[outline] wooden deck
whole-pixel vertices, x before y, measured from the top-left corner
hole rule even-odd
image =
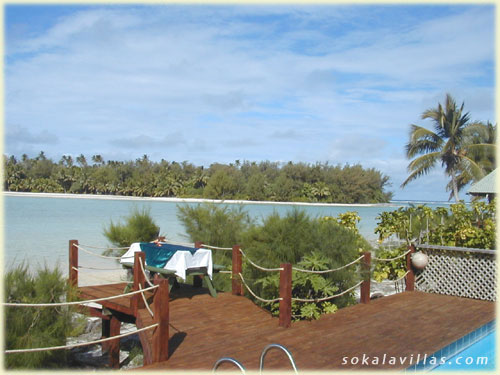
[[[335,314],[327,315],[316,321],[292,323],[292,328],[278,328],[278,319],[273,317],[246,298],[234,296],[228,293],[222,293],[215,299],[206,293],[174,299],[170,302],[170,357],[168,361],[147,366],[143,369],[194,369],[210,370],[220,357],[234,357],[247,369],[258,369],[260,353],[265,346],[272,343],[278,343],[290,349],[299,370],[360,369],[376,368],[403,369],[410,366],[410,356],[431,354],[495,318],[495,304],[490,302],[418,292],[407,292],[374,300],[367,304],[360,304],[340,310]],[[356,357],[362,358],[363,354],[372,359],[378,356],[380,363],[385,353],[386,358],[408,356],[406,364],[351,365],[351,358]],[[265,368],[274,369],[291,369],[284,353],[272,349],[266,357]],[[222,364],[220,369],[235,369],[231,364]]]
[[[170,319],[169,361],[143,366],[147,370],[171,369],[198,370],[211,370],[215,362],[222,357],[234,357],[247,369],[258,369],[260,355],[266,344],[277,343],[283,345],[291,351],[299,370],[364,369],[403,369],[409,367],[412,354],[415,362],[417,357],[431,354],[495,318],[495,304],[490,302],[418,292],[407,292],[385,297],[339,310],[336,314],[322,316],[319,320],[292,323],[291,328],[279,328],[278,320],[246,298],[221,292],[216,299],[210,296],[207,289],[181,284],[181,289],[172,291],[169,305]],[[114,285],[80,288],[83,298],[95,298],[119,294],[123,291],[124,285]],[[265,369],[291,369],[284,353],[272,349],[266,357]],[[104,302],[104,306],[124,314],[131,314],[130,301],[127,297]],[[135,323],[139,328],[152,324],[152,319],[146,309],[140,309]],[[143,343],[151,342],[152,330],[143,332],[140,340],[143,344],[145,357],[151,354],[151,346]],[[405,363],[394,365],[387,362],[391,356],[408,358]],[[381,363],[385,354],[387,359],[385,364],[374,365],[372,361],[377,357]],[[363,365],[361,361],[363,354],[369,358],[369,365]],[[231,364],[222,364],[219,369],[235,369]],[[360,358],[359,364],[350,364],[353,357]]]
[[[79,288],[80,295],[82,299],[94,299],[103,298],[115,295],[119,295],[124,293],[124,289],[127,283],[116,284],[100,285],[80,287]],[[132,310],[130,304],[130,297],[121,297],[114,299],[100,302],[98,303],[102,305],[107,308],[115,310],[125,314],[132,315]]]

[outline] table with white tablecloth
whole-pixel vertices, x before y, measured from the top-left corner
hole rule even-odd
[[[213,271],[212,254],[211,250],[203,249],[198,249],[193,253],[190,251],[181,249],[185,246],[180,246],[179,248],[165,264],[164,269],[174,271],[176,276],[180,277],[181,279],[186,280],[186,272],[190,269],[206,268],[206,273],[211,280]],[[142,251],[139,243],[133,243],[125,254],[120,258],[120,263],[134,263],[134,253]]]

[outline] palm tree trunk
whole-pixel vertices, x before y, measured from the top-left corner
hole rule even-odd
[[[451,175],[452,181],[452,189],[453,193],[456,203],[459,203],[460,200],[458,194],[458,189],[457,185],[456,176],[454,172],[453,171]]]

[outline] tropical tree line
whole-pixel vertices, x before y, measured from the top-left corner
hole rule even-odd
[[[408,159],[412,159],[408,166],[409,175],[402,185],[402,188],[412,181],[430,172],[439,164],[444,168],[445,174],[449,180],[446,188],[450,193],[450,199],[454,198],[457,203],[459,199],[459,191],[472,182],[478,181],[496,168],[496,125],[479,121],[472,121],[469,113],[464,111],[464,103],[459,107],[451,95],[447,93],[444,105],[439,103],[437,107],[428,109],[422,113],[421,118],[431,120],[433,129],[428,129],[422,126],[412,124],[408,143],[406,145],[406,154]]]
[[[277,201],[330,202],[349,203],[379,203],[388,202],[393,194],[385,190],[389,184],[389,178],[373,168],[367,169],[359,165],[332,166],[327,163],[309,164],[305,163],[251,162],[247,161],[224,164],[215,163],[206,168],[194,165],[186,161],[180,163],[163,160],[156,162],[150,160],[147,155],[134,161],[105,161],[101,155],[93,155],[89,161],[83,154],[75,158],[66,154],[57,162],[53,161],[42,152],[33,159],[24,154],[19,160],[14,156],[4,156],[4,187],[6,191],[92,194],[159,197],[188,197],[218,199],[235,199]]]

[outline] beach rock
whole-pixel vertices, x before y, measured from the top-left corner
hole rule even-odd
[[[377,293],[372,293],[370,297],[370,299],[376,299],[384,297],[384,294],[380,292],[375,292]]]
[[[124,364],[121,368],[122,369],[129,369],[138,368],[143,366],[143,356],[144,355],[140,354],[132,358],[128,364]]]
[[[77,347],[70,350],[72,368],[89,369],[103,369],[108,367],[109,361],[109,357],[107,353],[103,353],[100,343],[94,345]],[[141,349],[134,352],[142,352],[140,341],[138,334],[134,334],[120,339],[120,362],[121,368],[130,369],[143,366],[143,358],[142,354],[135,355],[133,358],[129,358],[132,350],[137,347]],[[84,343],[100,339],[102,334],[102,323],[100,318],[92,317],[86,317],[84,331],[81,335],[74,337],[69,337],[66,342],[69,345]],[[137,329],[134,324],[122,323],[121,328],[121,333],[130,332]],[[74,314],[73,320],[74,324],[81,324],[81,320],[84,316],[80,314]]]
[[[100,345],[95,345],[82,352],[72,352],[72,358],[73,366],[76,367],[86,369],[101,369],[105,368],[109,366],[109,357],[107,353],[103,353]],[[120,364],[126,362],[129,356],[129,352],[120,350]]]

